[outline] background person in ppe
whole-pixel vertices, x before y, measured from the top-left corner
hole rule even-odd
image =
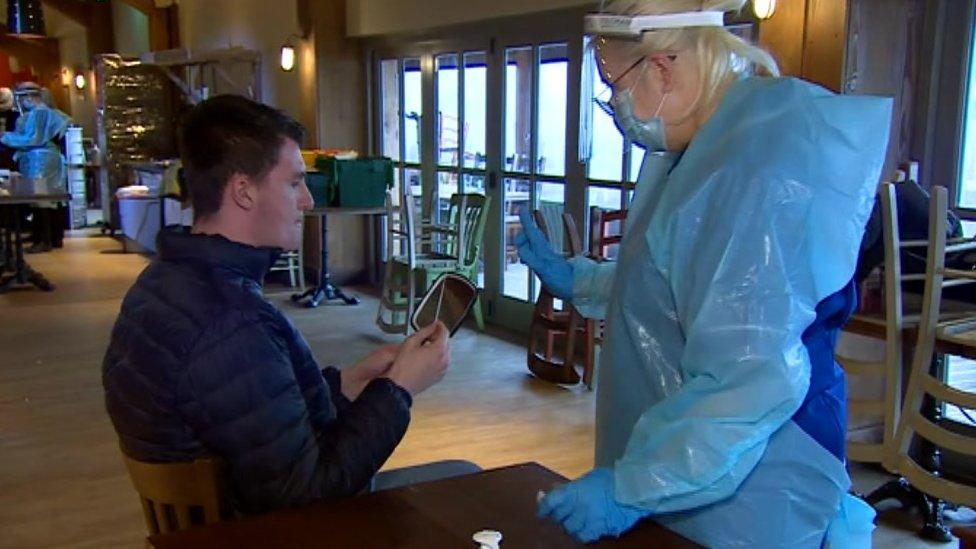
[[[860,528],[870,533],[870,518],[847,522],[867,505],[845,496],[850,483],[844,465],[845,411],[844,377],[832,358],[837,334],[856,304],[855,286],[851,283],[864,224],[870,212],[887,142],[890,100],[839,96],[800,80],[780,77],[771,56],[722,29],[721,12],[743,8],[744,0],[708,1],[615,1],[604,11],[624,15],[681,15],[641,20],[651,28],[633,37],[593,36],[595,57],[603,79],[611,86],[613,114],[620,130],[647,148],[617,264],[597,264],[580,256],[567,261],[554,253],[527,215],[523,215],[524,235],[517,240],[520,255],[557,297],[570,300],[586,316],[607,318],[607,332],[597,383],[596,470],[551,492],[540,502],[540,515],[553,518],[583,542],[621,534],[645,516],[709,547],[821,547],[829,527],[835,546],[843,545],[843,533]]]
[[[16,108],[13,92],[9,87],[0,87],[0,135],[6,131],[14,130],[19,113]],[[17,165],[13,158],[14,151],[6,148],[0,147],[0,169],[5,169],[13,171],[17,171]]]
[[[58,194],[66,192],[66,174],[60,143],[70,122],[69,118],[63,113],[47,106],[43,100],[42,89],[37,83],[23,82],[16,86],[14,93],[21,114],[13,131],[7,131],[0,138],[0,143],[14,150],[19,172],[35,183],[35,188],[42,189],[45,194]],[[53,247],[61,247],[66,221],[64,211],[57,202],[39,204],[33,211],[34,243],[29,252],[49,251]]]

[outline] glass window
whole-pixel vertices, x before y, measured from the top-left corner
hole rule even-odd
[[[960,181],[959,206],[971,208],[976,208],[976,32],[973,32],[973,43],[970,49],[971,55],[963,125],[962,156],[962,162],[960,168]]]
[[[398,60],[394,59],[380,61],[380,76],[381,88],[380,92],[381,108],[381,154],[396,161],[400,160],[400,128],[399,119],[400,105]]]
[[[529,47],[520,47],[506,49],[505,82],[505,111],[504,115],[505,125],[504,137],[505,147],[504,170],[511,172],[529,173],[531,166],[531,133],[533,48]]]
[[[630,171],[628,179],[631,182],[636,182],[638,177],[641,164],[645,155],[645,149],[636,145],[631,145],[630,162]]]
[[[592,185],[587,188],[587,207],[595,206],[607,210],[617,210],[621,209],[622,192],[620,188],[615,188],[595,186]]]
[[[404,180],[408,186],[409,194],[414,200],[414,220],[418,222],[422,214],[422,193],[421,174],[420,170],[408,168],[404,170]]]
[[[404,137],[404,162],[419,163],[421,147],[422,88],[421,79],[421,65],[419,59],[403,59],[403,80],[404,96],[403,115]]]
[[[462,174],[463,193],[485,195],[485,175]],[[484,288],[485,250],[485,244],[483,240],[479,253],[477,283],[479,288]],[[485,237],[487,239],[487,230]]]
[[[568,248],[564,238],[565,233],[562,218],[564,210],[564,201],[565,185],[560,182],[539,182],[536,186],[536,207],[541,213],[545,223],[550,243],[555,250],[562,251]],[[541,289],[541,281],[534,275],[534,299],[537,299]]]
[[[621,210],[622,189],[593,186],[588,187],[588,209],[593,206],[598,207],[604,210]],[[620,221],[615,221],[607,225],[605,229],[607,235],[612,235],[620,234]],[[619,244],[614,244],[607,247],[605,251],[605,257],[608,259],[616,259],[619,249]]]
[[[462,180],[464,187],[462,192],[485,195],[485,175],[469,174],[464,174]]]
[[[438,185],[436,191],[436,219],[440,222],[447,222],[451,197],[458,192],[458,174],[454,172],[438,172]]]
[[[976,33],[974,31],[970,57],[968,81],[965,97],[965,109],[962,122],[962,156],[960,168],[958,202],[961,207],[976,208]],[[946,357],[946,380],[947,384],[960,390],[972,392],[976,391],[976,361],[954,356]],[[952,405],[944,404],[944,414],[948,419],[975,426],[976,411],[969,409],[962,409]],[[964,236],[974,237],[973,223],[963,222]]]
[[[458,55],[453,53],[436,56],[435,71],[437,91],[437,160],[440,166],[458,166],[459,160],[461,131],[458,101],[459,94],[458,69]]]
[[[539,47],[538,88],[539,92],[538,113],[537,173],[560,176],[565,175],[565,164],[568,74],[568,48],[566,44],[550,44]]]
[[[526,301],[528,300],[530,271],[526,265],[521,262],[514,241],[516,235],[520,232],[521,228],[518,215],[521,209],[529,206],[530,192],[530,181],[525,179],[504,178],[504,249],[503,274],[503,295]]]
[[[485,52],[469,52],[464,54],[464,98],[463,129],[464,144],[463,165],[467,168],[485,169],[486,164],[487,90],[487,69]]]
[[[623,160],[624,140],[622,135],[617,128],[611,113],[603,109],[594,101],[589,101],[590,105],[592,120],[590,155],[588,166],[588,175],[590,179],[597,179],[609,181],[620,181],[623,176],[622,164]],[[598,77],[588,78],[592,83],[593,98],[604,98],[610,95],[609,87]],[[590,69],[595,75],[596,71],[592,66]]]
[[[946,383],[952,387],[969,392],[976,392],[976,361],[956,356],[946,356]],[[948,419],[976,426],[976,411],[944,403],[944,415]]]

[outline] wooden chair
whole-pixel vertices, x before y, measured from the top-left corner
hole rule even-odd
[[[959,480],[950,480],[926,469],[909,451],[916,436],[937,446],[976,459],[976,438],[955,432],[926,418],[922,413],[923,401],[927,396],[940,402],[970,409],[976,408],[976,394],[952,387],[933,375],[930,367],[937,341],[973,345],[976,341],[976,315],[944,321],[940,321],[941,292],[947,287],[976,282],[976,272],[945,268],[945,255],[949,253],[976,249],[976,242],[946,243],[947,193],[945,187],[934,187],[931,192],[924,295],[916,345],[907,388],[894,443],[897,454],[897,469],[910,484],[927,495],[961,505],[976,506],[976,485]]]
[[[165,463],[151,463],[139,461],[122,454],[134,487],[140,498],[149,535],[184,530],[198,525],[218,522],[231,515],[224,463],[217,457],[204,457],[191,462]]]
[[[589,240],[589,257],[597,261],[608,261],[616,258],[619,246],[622,241],[627,214],[627,210],[605,210],[593,205],[590,209]],[[586,319],[586,329],[587,339],[585,346],[589,355],[587,362],[589,367],[584,373],[584,383],[592,389],[595,371],[599,364],[598,350],[602,347],[606,322],[602,320]]]
[[[878,442],[847,441],[847,458],[856,462],[880,463],[890,472],[895,471],[893,443],[901,406],[904,322],[901,284],[904,279],[902,274],[900,257],[903,246],[899,234],[895,185],[885,183],[879,192],[881,203],[884,246],[884,296],[885,351],[882,361],[863,361],[837,355],[837,359],[848,377],[878,378],[884,386],[878,399],[853,399],[848,395],[848,417],[881,417],[881,436]]]
[[[570,304],[563,302],[563,310],[556,309],[554,296],[543,286],[536,301],[529,330],[529,340],[527,363],[529,370],[536,376],[547,381],[562,384],[577,384],[581,379],[575,368],[577,349],[577,338],[584,342],[583,364],[584,368],[584,380],[592,378],[591,351],[584,346],[592,340],[587,331],[589,324]],[[575,230],[575,223],[570,214],[564,213],[562,218],[571,256],[582,252],[580,240]],[[554,240],[545,215],[541,210],[534,210],[533,216],[540,229],[550,242]],[[564,344],[561,362],[555,355],[555,341],[558,336],[564,339]],[[544,352],[540,355],[539,349],[541,340],[545,342]]]
[[[414,264],[415,276],[418,286],[418,292],[426,291],[441,274],[448,273],[458,274],[477,284],[479,257],[492,198],[476,193],[452,194],[446,223],[424,223],[421,227],[417,246],[425,250],[416,254]],[[472,310],[478,329],[484,331],[484,317],[480,291]],[[395,257],[394,269],[407,270],[407,263]]]
[[[624,225],[627,215],[627,210],[605,210],[593,205],[590,209],[590,253],[592,258],[599,260],[610,260],[615,258],[624,233]]]
[[[376,324],[383,332],[408,334],[410,327],[410,321],[416,302],[416,283],[415,276],[417,252],[414,219],[413,197],[409,194],[408,185],[401,185],[400,195],[395,195],[393,191],[387,193],[386,203],[387,215],[386,222],[387,230],[385,267],[383,283],[376,318]]]
[[[269,271],[274,272],[286,271],[288,274],[291,288],[298,288],[302,293],[305,289],[304,265],[303,256],[303,239],[299,242],[298,250],[283,252]],[[302,234],[304,234],[304,222],[303,220]]]

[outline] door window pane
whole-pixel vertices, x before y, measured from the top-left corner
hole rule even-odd
[[[954,388],[971,393],[976,391],[976,361],[956,356],[946,356],[946,383]],[[963,408],[945,403],[944,408],[944,414],[946,418],[976,427],[973,419],[976,419],[976,410]]]
[[[403,115],[404,137],[404,161],[411,163],[419,163],[421,147],[422,87],[421,82],[421,67],[419,59],[403,59],[403,78],[404,96]]]
[[[390,59],[380,61],[380,76],[381,126],[381,154],[396,161],[400,160],[400,123],[399,86],[400,80],[399,76],[398,63],[396,59]]]
[[[521,230],[518,214],[521,209],[529,206],[530,192],[530,181],[523,179],[505,178],[503,184],[504,227],[503,290],[503,295],[526,301],[528,300],[530,271],[526,265],[520,261],[514,241],[515,237]]]
[[[622,190],[618,188],[612,188],[593,186],[588,187],[588,208],[595,206],[607,211],[617,210],[621,210]],[[617,221],[608,224],[605,230],[608,235],[620,234],[620,223]],[[605,251],[605,257],[609,259],[616,259],[618,252],[619,245],[615,244],[608,247]]]
[[[422,211],[422,191],[421,174],[420,170],[408,168],[404,170],[404,182],[408,185],[409,195],[413,197],[414,207],[414,217],[415,221],[419,221]]]
[[[589,106],[592,118],[590,157],[588,165],[588,178],[612,181],[620,181],[623,175],[622,160],[623,162],[624,140],[622,135],[617,128],[611,113],[604,110],[595,101],[591,101]],[[609,87],[598,77],[591,78],[594,98],[607,98],[610,94]],[[596,72],[592,65],[589,70]]]
[[[563,241],[563,227],[562,216],[564,209],[564,193],[565,187],[564,183],[541,182],[536,185],[536,208],[541,212],[549,231],[550,242],[555,250],[563,251],[568,248]]]
[[[568,49],[566,44],[552,44],[540,46],[539,51],[538,84],[539,88],[538,117],[537,173],[561,176],[565,174],[565,163],[568,78]]]
[[[503,169],[512,172],[529,173],[531,166],[531,126],[533,66],[533,51],[531,47],[522,47],[506,49],[505,76],[505,111],[504,115],[505,127],[505,155]]]
[[[448,215],[451,197],[458,192],[458,177],[457,173],[451,172],[438,172],[438,183],[436,191],[435,205],[436,209],[435,219],[442,223],[448,222]]]
[[[462,174],[463,190],[464,193],[485,195],[485,176],[481,175],[467,174]],[[479,253],[477,283],[479,288],[484,288],[485,256],[485,240],[490,237],[486,227]]]
[[[636,182],[639,174],[641,164],[642,164],[645,153],[645,149],[636,145],[631,145],[630,164],[630,173],[628,178],[630,182]]]
[[[485,169],[486,164],[487,93],[487,73],[486,56],[484,52],[469,52],[464,54],[464,111],[462,132],[464,139],[463,165],[467,168]]]
[[[973,45],[970,49],[971,53],[965,113],[964,115],[962,151],[962,161],[960,179],[959,206],[971,208],[976,208],[976,32],[973,32]]]
[[[536,207],[540,212],[545,222],[550,244],[558,253],[568,249],[568,244],[564,242],[564,232],[562,217],[564,209],[564,193],[565,187],[564,183],[546,182],[541,182],[536,184]],[[533,275],[534,283],[533,298],[538,299],[542,284],[538,278]]]
[[[485,195],[485,178],[483,175],[471,174],[464,174],[462,179],[464,187],[463,192],[476,194]]]
[[[436,59],[437,113],[437,160],[440,166],[457,166],[459,161],[461,129],[458,104],[459,88],[457,63],[459,57],[454,53],[438,55]]]

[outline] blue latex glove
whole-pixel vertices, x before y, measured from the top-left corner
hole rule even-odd
[[[614,496],[614,479],[612,471],[606,468],[597,468],[580,478],[553,490],[547,494],[539,504],[539,518],[550,517],[561,524],[570,534],[583,543],[590,543],[606,536],[617,537],[631,528],[638,521],[649,513],[644,509],[618,503]]]
[[[563,257],[555,252],[550,244],[529,213],[527,209],[523,209],[519,214],[523,232],[516,236],[515,242],[520,258],[541,280],[550,293],[557,298],[567,301],[571,301],[573,296],[573,269],[570,263]]]

